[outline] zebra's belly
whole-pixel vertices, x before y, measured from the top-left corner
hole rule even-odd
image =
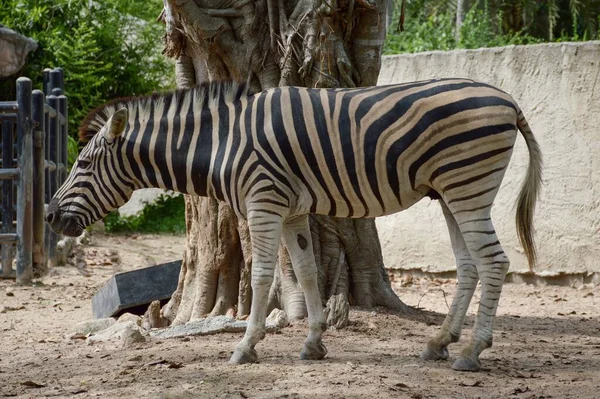
[[[383,193],[382,197],[383,201],[383,205],[378,201],[367,201],[369,200],[351,202],[347,201],[343,198],[334,198],[333,200],[324,198],[317,199],[316,203],[307,210],[305,207],[300,213],[315,213],[334,217],[353,218],[372,218],[394,214],[407,209],[422,199],[426,195],[418,191],[412,191],[402,197],[402,203],[400,203],[392,193]]]

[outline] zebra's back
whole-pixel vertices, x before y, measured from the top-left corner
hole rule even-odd
[[[517,106],[509,95],[489,85],[462,79],[447,79],[356,89],[309,89],[293,87],[276,88],[260,94],[253,101],[258,113],[264,112],[264,123],[253,132],[256,150],[269,168],[286,177],[286,187],[293,196],[292,214],[317,213],[341,217],[376,217],[406,209],[426,195],[458,197],[475,194],[487,178],[492,183],[501,179],[511,154],[516,135]]]

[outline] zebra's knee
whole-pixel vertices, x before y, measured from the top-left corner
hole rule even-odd
[[[251,286],[253,290],[258,290],[265,289],[269,290],[271,286],[274,279],[273,275],[257,274],[253,273],[252,275],[251,282]]]

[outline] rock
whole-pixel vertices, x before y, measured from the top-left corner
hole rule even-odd
[[[91,344],[98,342],[103,342],[115,340],[120,340],[124,342],[140,342],[139,334],[142,335],[139,327],[135,321],[128,320],[123,322],[116,323],[105,330],[101,331],[94,335],[89,336],[86,341],[86,343]],[[137,331],[139,335],[135,333]]]
[[[266,319],[266,323],[273,326],[278,328],[282,328],[288,325],[288,321],[286,313],[283,310],[275,308]]]
[[[7,77],[13,75],[22,69],[26,61],[27,55],[32,51],[36,50],[38,46],[37,42],[18,33],[4,26],[0,25],[0,54],[3,54],[0,58],[0,77]]]
[[[145,330],[149,330],[153,328],[163,328],[168,326],[169,322],[170,321],[162,317],[161,311],[160,302],[161,301],[155,300],[149,306],[143,317],[142,326]]]
[[[5,292],[5,295],[9,297],[13,297],[15,296],[13,291],[11,290],[13,289],[7,288]]]
[[[125,329],[122,334],[121,339],[124,348],[125,347],[129,347],[137,343],[145,342],[147,340],[146,339],[142,334],[139,329]]]
[[[132,314],[133,313],[124,313],[118,318],[117,322],[121,323],[124,322],[131,321],[135,322],[138,326],[142,326],[142,319],[140,316]]]
[[[129,201],[121,207],[118,210],[120,216],[125,217],[138,215],[146,205],[154,203],[162,196],[174,197],[181,194],[175,192],[156,188],[148,188],[134,191]]]
[[[93,334],[102,331],[110,327],[116,323],[116,320],[112,318],[105,318],[101,319],[95,319],[81,322],[75,325],[73,330],[73,334],[84,334],[82,335]]]
[[[230,316],[224,316],[220,315],[192,321],[184,325],[178,325],[159,330],[154,330],[150,332],[150,336],[161,339],[200,335],[207,335],[225,332],[245,332],[247,325],[247,321],[237,320]],[[265,331],[274,333],[279,331],[280,327],[267,322]]]

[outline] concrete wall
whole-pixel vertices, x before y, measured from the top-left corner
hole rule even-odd
[[[384,58],[379,84],[386,84],[444,77],[466,77],[490,83],[508,92],[517,100],[542,147],[545,164],[543,193],[537,209],[535,221],[539,254],[539,262],[536,272],[543,275],[552,275],[561,272],[575,273],[600,272],[600,42],[537,45],[392,56]],[[439,205],[426,199],[404,212],[377,220],[386,266],[391,269],[417,269],[434,272],[454,270],[454,263],[446,227]],[[527,271],[526,261],[516,236],[514,219],[515,203],[526,169],[528,156],[524,141],[520,136],[502,187],[496,200],[492,215],[501,242],[511,261],[511,271]]]

